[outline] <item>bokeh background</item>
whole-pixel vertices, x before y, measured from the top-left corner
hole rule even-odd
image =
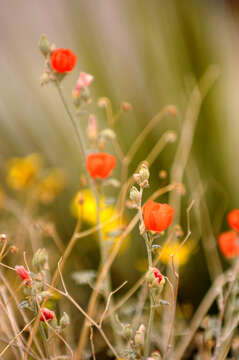
[[[123,114],[117,125],[117,133],[122,147],[125,152],[152,117],[165,105],[172,104],[177,107],[180,117],[165,117],[150,135],[139,150],[130,169],[132,174],[139,162],[143,160],[165,130],[175,130],[179,137],[192,89],[210,65],[216,65],[220,75],[204,101],[197,123],[190,156],[195,160],[197,167],[196,185],[202,190],[203,208],[192,212],[192,238],[194,245],[186,263],[180,269],[181,279],[180,302],[197,305],[210,284],[210,274],[201,240],[210,245],[212,238],[216,239],[219,232],[227,228],[225,213],[239,204],[239,147],[238,143],[239,133],[238,115],[239,111],[239,7],[237,1],[203,0],[170,0],[164,1],[114,0],[88,1],[80,0],[22,1],[2,0],[0,16],[0,174],[1,187],[24,206],[24,200],[6,187],[6,163],[9,158],[34,153],[41,153],[47,167],[63,168],[67,176],[67,187],[54,203],[40,209],[40,213],[45,214],[54,222],[63,242],[67,244],[75,222],[70,211],[70,203],[78,188],[82,167],[81,156],[76,137],[54,86],[40,87],[40,77],[43,71],[43,58],[38,49],[39,36],[43,33],[59,47],[70,48],[79,55],[77,67],[64,81],[63,90],[71,107],[72,103],[72,92],[80,70],[95,75],[91,90],[94,100],[105,95],[111,99],[115,110],[122,100],[131,103],[133,111]],[[145,255],[144,245],[137,231],[131,237],[130,244],[123,256],[119,255],[113,267],[113,280],[115,286],[128,279],[128,289],[140,276],[141,261]],[[72,271],[97,267],[98,257],[95,237],[90,237],[78,244],[65,273],[74,294],[84,305],[90,292],[80,290],[72,281],[70,275]],[[152,191],[160,186],[159,171],[164,169],[169,173],[177,148],[177,142],[167,146],[154,163],[151,186]],[[181,219],[183,227],[186,232],[186,208],[195,195],[195,187],[185,175],[186,193],[182,201]],[[3,209],[0,224],[0,232],[11,233],[11,242],[18,246],[22,240],[20,235],[8,229],[7,215]],[[92,106],[102,129],[107,124],[104,110]],[[83,119],[81,124],[84,132],[87,125],[87,119]],[[43,245],[50,247],[50,240],[46,238]],[[223,268],[229,264],[221,257]],[[119,167],[114,175],[119,176]],[[129,219],[135,211],[128,213]]]

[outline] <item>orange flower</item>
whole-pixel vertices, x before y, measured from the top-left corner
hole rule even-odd
[[[116,164],[116,158],[112,155],[105,153],[102,152],[98,153],[89,154],[86,160],[86,164],[87,170],[92,178],[97,179],[104,179],[108,177],[114,168]]]
[[[227,217],[228,223],[230,227],[234,230],[239,232],[239,209],[235,209],[230,212],[229,213]]]
[[[239,255],[239,245],[238,238],[237,234],[233,231],[229,231],[220,234],[218,239],[219,245],[221,251],[226,257],[231,258],[236,256]]]
[[[73,70],[77,61],[77,55],[74,53],[69,49],[64,49],[60,48],[55,50],[54,50],[51,55],[50,61],[52,69],[53,69],[57,72],[62,73],[68,72]]]
[[[172,222],[175,210],[170,206],[167,204],[163,204],[157,203],[151,200],[149,200],[143,207],[143,214],[145,227],[149,230],[157,232],[161,232],[165,230],[169,227]]]

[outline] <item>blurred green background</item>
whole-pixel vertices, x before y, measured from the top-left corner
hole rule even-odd
[[[67,188],[54,204],[43,209],[56,224],[59,234],[66,245],[75,223],[70,213],[69,204],[77,190],[82,169],[82,162],[76,138],[54,86],[40,87],[40,79],[43,69],[43,58],[38,49],[40,34],[45,33],[57,47],[70,48],[78,55],[78,63],[74,71],[64,80],[63,89],[71,105],[72,101],[71,94],[80,70],[94,75],[94,81],[91,87],[93,98],[105,96],[111,98],[114,109],[124,100],[132,104],[133,110],[123,115],[117,126],[117,131],[122,148],[126,152],[132,142],[154,115],[165,105],[172,104],[178,108],[180,114],[179,118],[166,117],[155,129],[141,147],[131,167],[131,174],[139,162],[143,160],[165,130],[175,130],[179,138],[190,94],[195,84],[211,64],[218,65],[220,76],[205,99],[198,119],[191,153],[196,161],[201,183],[205,188],[205,199],[211,224],[212,235],[216,237],[221,230],[227,228],[223,212],[238,206],[239,202],[238,162],[239,158],[238,136],[239,132],[238,114],[239,106],[239,30],[237,1],[171,0],[164,1],[118,0],[87,1],[79,0],[24,1],[2,0],[0,18],[0,66],[1,70],[0,93],[0,172],[1,187],[5,188],[6,162],[12,156],[23,156],[35,152],[41,153],[49,167],[60,167],[66,171],[68,180]],[[200,239],[210,242],[209,230],[203,233],[202,228],[207,226],[208,218],[204,212],[200,221],[195,212],[192,216],[192,238],[198,242],[187,265],[182,267],[180,299],[197,305],[209,284],[209,275]],[[131,245],[123,257],[118,258],[113,267],[115,286],[129,279],[128,289],[139,276],[136,264],[145,254],[144,245],[136,230],[131,241]],[[74,260],[68,264],[70,271],[85,268],[96,267],[98,259],[95,247],[90,246],[94,240],[88,238],[85,244],[77,244]],[[152,191],[160,186],[159,171],[163,169],[169,171],[177,148],[176,144],[169,144],[156,160],[152,169]],[[181,219],[185,231],[186,209],[193,195],[187,180],[186,194],[183,198]],[[106,125],[105,113],[102,109],[92,107],[102,128]],[[5,215],[1,215],[0,232],[9,232],[5,222]],[[12,236],[11,240],[17,244],[21,241],[20,236]],[[81,121],[83,130],[87,125],[86,119]],[[132,216],[135,211],[130,211],[127,216]],[[116,175],[120,173],[117,167]],[[75,288],[75,293],[80,296]]]

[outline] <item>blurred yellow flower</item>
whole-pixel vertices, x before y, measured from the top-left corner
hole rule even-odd
[[[115,206],[105,204],[105,199],[106,198],[102,197],[100,203],[101,210],[100,215],[100,219],[101,223],[109,222],[102,227],[104,239],[105,241],[109,241],[116,242],[120,240],[120,233],[126,226],[126,220],[119,217],[119,212],[113,207]],[[96,225],[97,219],[97,209],[96,202],[90,190],[86,189],[77,193],[73,200],[71,204],[71,210],[73,215],[78,218],[82,219],[82,221],[88,223],[92,225]],[[126,238],[121,246],[121,250],[125,248],[128,238]],[[117,217],[111,221],[109,219]]]
[[[7,183],[12,189],[19,190],[25,189],[29,187],[33,183],[37,176],[40,170],[41,166],[41,158],[39,154],[32,154],[26,157],[18,158],[13,158],[8,161],[7,166],[8,171],[7,178]]]
[[[36,190],[39,201],[45,204],[51,203],[64,188],[65,186],[65,175],[63,171],[59,169],[52,169],[46,177],[39,181],[38,185]]]
[[[4,194],[2,189],[0,187],[0,211],[3,207],[4,199]]]
[[[185,265],[188,261],[191,253],[192,253],[193,249],[193,247],[192,243],[188,242],[180,248],[180,249],[177,253],[177,250],[181,244],[180,242],[175,242],[167,245],[162,245],[162,250],[161,248],[158,252],[158,256],[159,262],[161,262],[165,264],[170,264],[171,260],[171,255],[175,254],[174,259],[174,263],[178,265],[176,266],[181,266]],[[148,268],[148,259],[146,258],[142,258],[137,261],[135,265],[136,269],[141,272],[146,272]]]
[[[180,266],[185,265],[187,262],[192,251],[192,245],[189,241],[178,250],[181,244],[179,241],[172,243],[164,246],[163,245],[162,250],[159,251],[159,257],[160,261],[166,264],[170,262],[171,257],[175,252],[174,261],[178,266]]]

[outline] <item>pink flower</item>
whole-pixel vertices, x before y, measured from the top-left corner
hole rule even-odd
[[[44,322],[48,320],[52,320],[54,318],[55,314],[55,313],[47,308],[43,308],[39,311],[41,311],[40,321],[43,321]]]
[[[31,278],[29,272],[22,266],[15,266],[15,269],[20,278],[24,281],[27,280],[31,280]]]
[[[94,78],[93,76],[84,72],[81,72],[79,77],[77,81],[76,88],[76,90],[80,91],[83,87],[88,87],[92,82]]]

